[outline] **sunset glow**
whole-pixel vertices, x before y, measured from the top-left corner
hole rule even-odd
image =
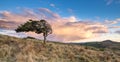
[[[4,0],[0,2],[0,34],[10,35],[18,37],[25,37],[29,35],[30,36],[42,39],[42,34],[38,35],[37,34],[32,32],[26,33],[17,33],[14,31],[19,25],[24,23],[30,19],[37,20],[44,19],[48,21],[51,25],[53,29],[53,34],[52,34],[47,37],[48,39],[49,40],[65,42],[82,42],[97,41],[108,40],[108,39],[120,42],[120,0],[90,0],[59,0],[61,1],[53,0],[34,0],[36,1],[31,0],[27,0],[23,1],[19,0],[11,0],[13,1],[8,0]]]

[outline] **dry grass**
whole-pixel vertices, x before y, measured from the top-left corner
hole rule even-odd
[[[75,45],[66,44],[51,42],[49,42],[45,45],[43,45],[42,41],[34,39],[22,39],[8,36],[2,35],[0,35],[0,62],[120,62],[120,50],[116,51],[113,51],[109,49],[107,49],[103,51],[100,50],[93,47],[90,47],[86,48],[85,46]]]

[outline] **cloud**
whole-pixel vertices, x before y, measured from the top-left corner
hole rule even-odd
[[[15,13],[8,11],[1,11],[0,14],[0,19],[1,19],[0,22],[0,27],[5,28],[6,28],[6,26],[12,27],[11,28],[11,29],[18,26],[18,25],[27,21],[28,21],[28,19],[38,20],[43,19],[47,20],[52,26],[53,30],[53,34],[50,36],[48,36],[49,41],[50,40],[65,41],[72,41],[76,40],[87,39],[92,38],[98,36],[98,33],[107,33],[108,31],[107,25],[106,27],[105,25],[100,23],[101,22],[87,21],[83,20],[85,21],[80,20],[80,22],[75,16],[63,17],[56,13],[55,13],[50,10],[46,8],[39,8],[39,9],[35,11],[34,10],[26,9],[22,9],[24,10],[20,13]],[[38,38],[41,38],[41,35],[40,37],[34,33],[26,33],[27,35],[31,35]],[[1,20],[5,20],[3,21],[1,21]],[[2,25],[4,26],[1,26]]]
[[[28,19],[32,19],[30,18],[34,19],[37,18],[33,15],[35,14],[33,14],[28,10],[29,11],[24,11],[23,14],[11,13],[13,12],[8,11],[4,11],[0,12],[1,19],[4,19],[6,21],[10,21],[13,22],[11,21],[18,23],[22,23],[28,20]]]
[[[73,15],[74,14],[73,9],[69,8],[67,9],[69,13]]]
[[[114,1],[116,3],[120,3],[120,0],[106,0],[106,5],[111,5]]]
[[[117,24],[120,23],[120,18],[118,18],[114,20],[105,20],[104,24],[111,25]]]
[[[105,4],[109,5],[114,1],[112,0],[107,0],[107,3]]]
[[[61,17],[56,13],[53,12],[46,8],[40,8],[38,9],[39,11],[39,15],[44,18],[47,19],[45,18],[53,19],[57,19]]]
[[[56,12],[62,12],[60,10],[55,4],[51,3],[50,6],[56,10],[58,11]]]
[[[99,25],[95,28],[96,25],[92,25],[94,24],[92,22],[88,22],[90,23],[88,24],[81,22],[71,22],[69,23],[70,22],[67,23],[62,25],[56,26],[53,27],[57,30],[54,30],[54,34],[57,35],[59,35],[59,37],[66,41],[67,40],[75,40],[84,39],[91,38],[95,37],[97,33],[107,33],[108,31],[108,29],[104,26],[101,24]]]
[[[112,26],[108,28],[116,28],[114,29],[118,28],[119,30],[120,26]]]
[[[107,26],[109,30],[110,28],[113,32],[113,29],[119,29],[120,28],[119,24],[120,22],[120,18],[116,18],[118,19],[110,20],[105,20],[105,22],[103,24]]]
[[[23,37],[21,38],[26,37],[25,34],[25,33],[20,32],[22,33],[16,33],[16,32],[12,30],[6,29],[2,30],[4,29],[0,29],[0,34],[8,35],[18,37]]]
[[[95,25],[90,25],[86,30],[92,31],[92,33],[108,33],[108,28],[105,26],[100,24],[100,25],[95,24],[97,25],[93,24]]]
[[[120,30],[119,30],[114,33],[116,33],[120,34]]]
[[[52,7],[56,7],[54,6],[56,5],[51,3],[50,6]]]
[[[105,20],[105,23],[108,24],[117,24],[119,22],[117,21],[113,21]]]
[[[13,29],[15,29],[17,27],[17,23],[10,21],[6,21],[0,20],[0,28]]]

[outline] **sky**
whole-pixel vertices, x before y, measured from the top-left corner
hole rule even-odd
[[[19,37],[32,36],[41,39],[43,39],[42,35],[40,33],[39,35],[33,32],[23,33],[25,32],[19,33],[17,33],[14,31],[19,25],[24,23],[30,19],[37,20],[44,19],[48,21],[51,25],[53,29],[53,34],[50,35],[46,38],[49,40],[65,42],[85,42],[96,41],[111,40],[120,42],[120,0],[0,0],[0,34],[10,35],[13,36]]]

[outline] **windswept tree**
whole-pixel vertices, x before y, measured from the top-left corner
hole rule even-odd
[[[46,37],[50,34],[52,34],[52,30],[51,26],[47,21],[43,20],[38,21],[32,20],[27,21],[25,24],[21,24],[20,27],[19,25],[17,29],[14,30],[17,32],[30,32],[28,31],[34,32],[38,34],[39,34],[43,33],[44,39],[44,45],[46,42]]]

